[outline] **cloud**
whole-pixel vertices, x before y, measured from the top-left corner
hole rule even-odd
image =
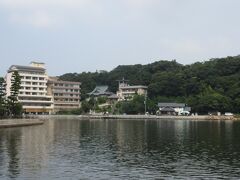
[[[71,19],[73,14],[77,14],[80,16],[86,17],[90,16],[91,21],[93,16],[100,17],[95,14],[99,12],[98,7],[98,3],[95,2],[95,0],[0,0],[0,10],[4,9],[8,18],[11,23],[26,25],[29,25],[36,28],[50,28],[55,27],[58,25],[62,25],[66,21]]]
[[[39,11],[40,12],[32,12],[30,16],[28,13],[12,13],[9,18],[12,23],[17,24],[25,24],[38,28],[50,28],[56,24],[57,24],[56,19],[51,17],[48,13]]]

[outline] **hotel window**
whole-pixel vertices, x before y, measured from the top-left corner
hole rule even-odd
[[[32,95],[37,95],[37,93],[35,92],[33,92]]]
[[[33,80],[38,80],[38,77],[32,77]]]
[[[32,78],[29,76],[25,76],[27,77],[25,78],[30,80]]]
[[[33,90],[37,90],[37,88],[35,87],[33,87]]]
[[[44,78],[40,77],[39,76],[39,80],[44,80]]]
[[[35,82],[32,82],[32,85],[37,85],[39,83]]]

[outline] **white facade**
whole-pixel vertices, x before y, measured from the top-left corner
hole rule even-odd
[[[119,84],[119,90],[117,91],[117,95],[119,99],[117,100],[121,101],[126,100],[130,100],[134,97],[133,96],[137,94],[137,95],[141,95],[146,96],[147,94],[147,88],[149,87],[140,85],[131,86],[129,85],[125,82],[124,83],[124,78],[122,83],[121,81]]]
[[[23,105],[23,108],[26,113],[43,114],[50,114],[53,110],[53,97],[48,95],[47,92],[47,85],[48,77],[44,68],[44,63],[31,62],[30,66],[25,66],[13,65],[10,67],[6,76],[7,88],[7,96],[11,95],[10,94],[11,83],[12,73],[17,70],[21,78],[21,89],[20,89],[18,98],[19,102]]]

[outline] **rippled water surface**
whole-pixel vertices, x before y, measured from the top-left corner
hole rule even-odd
[[[209,178],[218,179],[240,179],[240,122],[224,121],[213,121],[153,120],[148,121],[140,120],[87,120],[65,119],[53,119],[46,121],[45,125],[8,129],[0,129],[0,179],[112,179],[166,179],[170,178],[189,179]]]

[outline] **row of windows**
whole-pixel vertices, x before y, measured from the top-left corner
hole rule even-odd
[[[79,88],[80,86],[81,85],[71,84],[66,84],[58,83],[54,83],[54,86],[59,87],[74,87]]]
[[[21,82],[21,85],[38,85],[42,86],[46,85],[46,83],[36,82]]]
[[[46,91],[48,89],[44,88],[32,87],[25,87],[21,86],[21,89],[24,90],[33,90]]]
[[[24,100],[37,101],[51,101],[52,99],[51,98],[41,97],[21,97],[20,95],[19,100]]]
[[[25,74],[38,75],[44,75],[44,73],[42,72],[29,72],[25,71],[21,71],[18,73],[22,74],[20,73]]]
[[[79,102],[79,99],[59,99],[55,98],[54,101],[65,102]]]
[[[25,76],[21,76],[20,75],[21,79],[32,80],[45,80],[45,78],[41,77],[37,77]]]
[[[37,96],[35,95],[45,96],[47,94],[45,93],[30,92],[19,92],[20,95],[32,95]]]
[[[62,97],[60,96],[69,97],[79,97],[81,95],[75,94],[66,94],[58,93],[54,93],[54,96],[58,96]]]
[[[63,92],[73,92],[77,93],[81,91],[77,89],[70,89],[58,90],[54,89],[54,91],[65,93]]]
[[[79,105],[77,104],[66,104],[68,105],[64,104],[58,104],[54,106],[57,107],[79,107]]]
[[[50,104],[41,104],[27,103],[22,103],[23,106],[37,106],[50,107],[52,105]]]

